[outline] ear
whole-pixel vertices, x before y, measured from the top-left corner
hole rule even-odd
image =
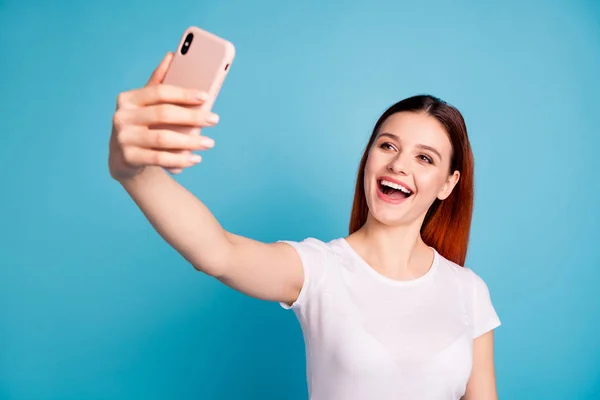
[[[460,178],[460,172],[458,171],[454,171],[454,173],[449,176],[438,194],[437,198],[440,200],[444,200],[448,197],[449,197],[452,191],[458,182]]]

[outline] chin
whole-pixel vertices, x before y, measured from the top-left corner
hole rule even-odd
[[[414,203],[405,203],[397,205],[392,205],[381,201],[376,193],[368,203],[369,213],[370,217],[375,221],[380,224],[391,227],[396,226],[408,226],[412,225],[422,217],[424,217],[428,209],[427,207],[421,212],[417,211]]]
[[[374,208],[369,204],[369,213],[371,218],[378,223],[388,226],[407,225],[411,223],[411,219],[407,214],[407,210],[402,210],[390,208],[385,205],[375,204]]]

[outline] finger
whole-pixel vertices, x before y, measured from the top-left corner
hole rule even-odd
[[[142,147],[132,147],[127,150],[126,157],[127,162],[132,166],[159,166],[164,168],[179,169],[188,168],[202,161],[202,156],[191,153],[180,153],[141,148]]]
[[[157,85],[148,86],[124,93],[124,97],[121,101],[134,106],[139,106],[154,105],[162,103],[169,103],[182,104],[197,105],[201,104],[208,99],[207,93],[203,91],[166,84],[155,84]]]
[[[180,168],[170,168],[166,170],[175,175],[181,173],[183,170]],[[188,156],[193,153],[192,152],[187,150],[184,150],[182,151],[177,152],[181,154],[187,154]]]
[[[215,142],[212,138],[205,136],[188,135],[173,131],[164,129],[146,129],[140,128],[121,133],[119,138],[122,145],[128,145],[147,148],[170,150],[191,150],[189,151],[208,149],[214,147]]]
[[[175,175],[180,174],[183,170],[184,169],[178,168],[167,168],[167,171],[172,174]],[[192,153],[189,151],[177,151],[177,153],[181,154],[186,153],[189,155]]]
[[[147,126],[154,125],[168,125],[189,126],[202,127],[215,125],[219,119],[218,115],[208,111],[189,108],[177,105],[167,104],[161,104],[141,108],[136,110],[122,110],[126,113],[121,117],[126,121],[130,118],[130,122],[135,124]]]
[[[167,52],[167,53],[155,70],[153,72],[146,85],[147,86],[154,85],[158,84],[162,82],[169,67],[173,58],[174,54],[171,52]]]

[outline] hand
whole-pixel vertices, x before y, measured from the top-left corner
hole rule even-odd
[[[201,161],[201,157],[191,151],[206,150],[214,146],[214,140],[205,136],[187,134],[159,128],[170,125],[200,127],[214,126],[218,121],[218,116],[212,113],[186,107],[201,105],[206,98],[206,94],[195,90],[170,85],[162,84],[166,72],[173,57],[173,53],[168,53],[156,69],[146,85],[142,88],[120,93],[117,99],[117,107],[114,113],[109,155],[109,169],[112,177],[119,181],[131,178],[142,172],[147,165],[160,166],[175,174]]]

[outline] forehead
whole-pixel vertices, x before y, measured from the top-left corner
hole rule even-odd
[[[392,133],[399,137],[402,142],[407,145],[415,145],[420,144],[434,147],[444,153],[449,154],[452,149],[450,140],[444,127],[433,117],[424,113],[404,112],[399,112],[388,117],[380,127],[378,132],[378,136],[382,133]]]

